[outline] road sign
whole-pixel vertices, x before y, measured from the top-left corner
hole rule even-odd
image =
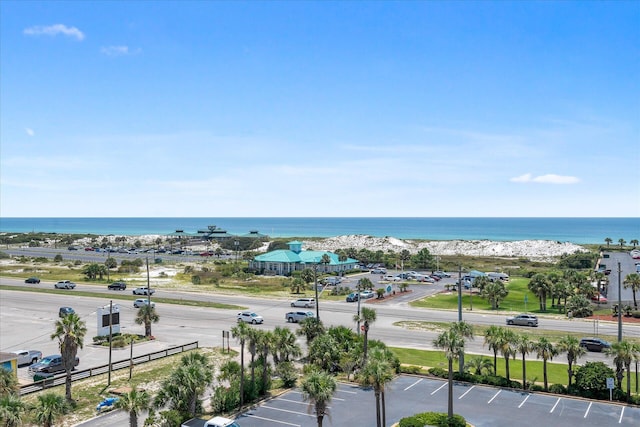
[[[365,326],[363,325],[360,327],[361,331],[364,331],[365,330]]]
[[[389,284],[386,288],[386,292],[389,293],[392,291],[392,286],[390,285]]]
[[[606,382],[608,390],[609,389],[615,389],[614,378],[606,378]]]

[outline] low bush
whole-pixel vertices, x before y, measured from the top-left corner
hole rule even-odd
[[[549,392],[557,394],[567,394],[567,388],[562,384],[552,384],[549,388]]]
[[[420,366],[410,365],[406,365],[402,366],[402,364],[400,368],[402,373],[414,374],[418,374],[422,372],[422,370]]]
[[[453,418],[449,419],[447,413],[426,412],[403,418],[399,422],[399,427],[423,427],[427,426],[450,427],[466,427],[466,420],[460,415],[454,414]]]
[[[448,378],[448,372],[445,370],[441,368],[437,367],[433,367],[428,370],[428,373],[434,376],[442,378]]]

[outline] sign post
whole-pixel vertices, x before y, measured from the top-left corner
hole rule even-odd
[[[615,387],[614,380],[614,378],[608,377],[606,380],[607,388],[609,389],[610,393],[610,401],[612,401],[612,391]]]

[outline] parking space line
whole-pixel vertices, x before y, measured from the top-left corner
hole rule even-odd
[[[424,380],[422,378],[420,379],[404,389],[403,391],[407,391],[408,390],[422,381]]]
[[[334,397],[332,397],[332,400],[343,401],[345,401],[345,399]],[[294,393],[299,394],[301,395],[302,393],[296,390],[294,390],[289,393]]]
[[[262,406],[262,408],[271,409],[277,411],[289,413],[299,415],[304,415],[312,417],[315,417],[315,415],[301,412],[283,409],[269,406],[265,405]]]
[[[502,390],[498,390],[498,392],[486,403],[491,404],[492,401],[500,394]]]
[[[619,420],[619,423],[623,422],[622,421],[625,408],[623,405],[621,412]]]
[[[290,399],[281,398],[281,397],[277,399],[277,401],[281,401],[293,403],[302,405],[306,405],[310,404],[308,402],[292,400]]]
[[[249,414],[244,415],[248,417],[274,422],[275,423],[287,425],[295,427],[300,427],[302,426],[298,424],[294,424],[278,420],[262,417]]]
[[[339,390],[335,390],[338,392],[352,394],[357,394],[357,392],[345,390],[343,390],[337,389]]]
[[[433,395],[439,391],[440,390],[448,384],[446,382],[444,383],[437,389],[430,394]]]
[[[460,400],[461,399],[467,394],[474,388],[475,388],[475,384],[474,386],[472,386],[464,393],[458,398]]]
[[[561,398],[558,398],[556,402],[553,406],[551,410],[550,409],[550,413],[554,413],[553,412],[561,400]]]
[[[519,408],[521,408],[524,404],[529,398],[531,395],[532,394],[528,394],[527,396],[521,403],[518,407]]]
[[[584,418],[586,418],[588,414],[593,403],[594,402],[590,402],[588,407],[584,415]]]

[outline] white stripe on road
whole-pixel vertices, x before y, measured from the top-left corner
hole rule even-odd
[[[521,403],[518,407],[519,408],[521,408],[531,395],[529,394]]]
[[[593,402],[590,402],[588,407],[584,415],[584,418],[586,418],[589,412]]]
[[[292,426],[296,427],[300,427],[302,426],[298,424],[294,424],[286,422],[273,419],[265,418],[266,417],[261,417],[249,414],[245,414],[245,416],[249,417],[277,423]]]
[[[430,394],[433,395],[439,391],[441,389],[447,385],[446,381],[445,383],[444,383],[437,389]]]
[[[353,391],[341,390],[339,389],[335,391],[343,393],[355,394],[354,395],[358,393]]]
[[[260,407],[262,408],[271,409],[277,411],[289,413],[299,415],[304,415],[312,417],[317,417],[313,414],[305,413],[301,412],[283,409],[269,406],[265,405],[264,405]]]
[[[309,403],[307,402],[291,400],[292,399],[279,398],[278,401],[283,401],[297,404],[304,405],[308,405]]]
[[[423,381],[423,379],[419,379],[419,380],[415,382],[409,386],[404,389],[403,391],[407,391],[408,390],[422,381]]]
[[[460,400],[461,399],[475,387],[476,386],[473,386],[470,388],[458,398]]]
[[[334,397],[332,397],[332,400],[343,401],[345,401],[345,399]],[[293,393],[301,395],[302,393],[299,391],[294,390],[289,393]]]
[[[550,413],[554,413],[553,412],[561,400],[561,398],[558,398],[556,402],[550,411]]]
[[[626,407],[622,407],[621,414],[619,419],[619,423],[623,422],[622,421],[625,408]]]
[[[488,401],[488,405],[489,404],[500,394],[502,390],[500,390]]]

